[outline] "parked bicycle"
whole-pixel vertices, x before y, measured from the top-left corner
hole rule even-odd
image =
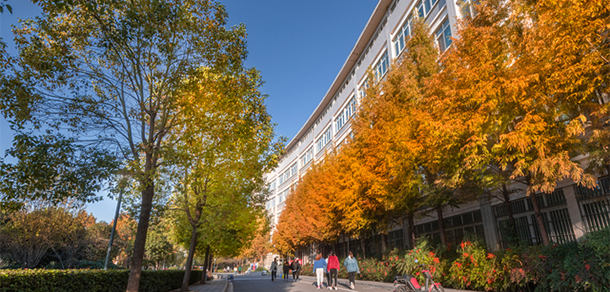
[[[421,271],[425,280],[425,287],[422,287],[414,276],[410,275],[399,276],[395,276],[394,287],[394,292],[414,292],[418,291],[435,292],[443,292],[445,291],[441,284],[434,282],[432,274],[429,270],[424,267],[426,266],[422,264],[418,266],[418,267],[425,268]]]

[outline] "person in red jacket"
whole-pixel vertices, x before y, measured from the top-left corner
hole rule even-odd
[[[331,252],[328,258],[328,269],[330,277],[329,278],[329,289],[331,289],[331,283],[332,285],[332,289],[337,290],[337,280],[338,272],[340,268],[340,264],[337,256],[331,250]],[[334,277],[334,281],[333,283],[333,279]]]

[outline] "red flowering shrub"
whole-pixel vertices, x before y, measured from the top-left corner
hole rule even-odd
[[[397,271],[402,275],[406,274],[415,276],[420,282],[424,281],[423,275],[420,273],[423,269],[428,269],[436,282],[442,282],[443,274],[446,264],[446,262],[441,260],[433,250],[426,239],[417,241],[415,248],[405,252],[404,259],[397,262]],[[424,268],[418,266],[424,264]]]
[[[417,277],[420,284],[424,282],[419,265],[424,264],[432,273],[435,281],[447,287],[462,289],[485,291],[520,291],[535,287],[535,291],[605,291],[610,284],[610,228],[588,234],[578,242],[548,247],[535,246],[524,248],[507,249],[497,253],[489,253],[481,243],[466,241],[457,246],[456,254],[450,257],[456,260],[450,261],[436,253],[426,240],[418,241],[415,249],[405,251],[404,257],[395,251],[381,260],[371,258],[364,260],[358,258],[361,273],[356,278],[363,280],[391,282],[396,274],[409,274]],[[303,275],[313,275],[311,263],[303,266]],[[343,278],[347,278],[347,272],[343,266],[338,275]]]
[[[508,249],[503,253],[498,254],[488,253],[483,245],[477,242],[464,241],[457,250],[459,256],[451,265],[449,269],[449,276],[446,283],[456,288],[485,291],[510,291],[536,281],[538,274],[532,273],[530,269],[525,268],[523,264],[523,258],[512,249]]]
[[[610,284],[610,243],[610,229],[606,228],[586,235],[577,242],[552,247],[544,249],[544,254],[543,258],[539,258],[538,263],[541,279],[536,288],[537,291],[608,291]]]

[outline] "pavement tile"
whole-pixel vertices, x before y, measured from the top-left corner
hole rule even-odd
[[[221,278],[223,279],[216,279],[209,281],[206,282],[206,284],[198,284],[190,285],[189,287],[189,291],[210,292],[225,292],[227,289],[228,284],[227,279]],[[170,292],[178,292],[181,290],[179,289],[175,289],[177,290],[173,290]]]

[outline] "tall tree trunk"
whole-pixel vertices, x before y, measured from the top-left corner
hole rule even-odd
[[[447,244],[445,233],[444,222],[442,210],[443,209],[443,205],[439,205],[436,209],[437,210],[438,218],[439,231],[442,245],[446,246]]]
[[[381,250],[382,254],[386,254],[385,253],[387,249],[387,235],[385,233],[381,233]]]
[[[416,242],[415,233],[414,214],[414,212],[410,212],[409,214],[408,212],[408,225],[409,233],[408,238],[409,236],[409,241],[410,249],[416,248],[415,247],[415,240]]]
[[[192,234],[190,244],[189,251],[185,268],[185,273],[181,289],[181,292],[185,292],[188,291],[188,287],[190,279],[190,277],[193,261],[194,254],[197,241],[197,226],[192,226]]]
[[[534,210],[536,219],[539,229],[542,240],[544,246],[548,246],[550,244],[548,234],[545,226],[544,221],[537,199],[537,194],[533,193],[531,194],[530,195],[531,200]]]
[[[154,182],[152,174],[152,154],[146,154],[145,175],[139,183],[145,187],[142,192],[142,200],[136,236],[134,243],[134,247],[129,278],[126,292],[138,292],[141,276],[142,267],[145,250],[145,245],[149,223],[150,216],[154,194]]]
[[[516,243],[518,240],[518,236],[516,230],[516,223],[513,212],[510,200],[510,195],[507,188],[506,184],[502,184],[502,193],[505,207],[506,207],[509,219],[509,233],[511,237],[511,243]]]
[[[363,254],[363,259],[366,259],[366,253],[365,249],[364,238],[361,238],[360,240],[362,252]]]
[[[206,245],[205,256],[204,263],[203,272],[201,280],[202,285],[203,284],[205,284],[207,279],[207,271],[210,264],[210,258],[209,260],[210,254],[210,246],[208,245]]]
[[[211,272],[213,273],[216,269],[217,268],[214,264],[214,256],[213,252],[210,252],[210,258],[209,262],[210,260]]]

